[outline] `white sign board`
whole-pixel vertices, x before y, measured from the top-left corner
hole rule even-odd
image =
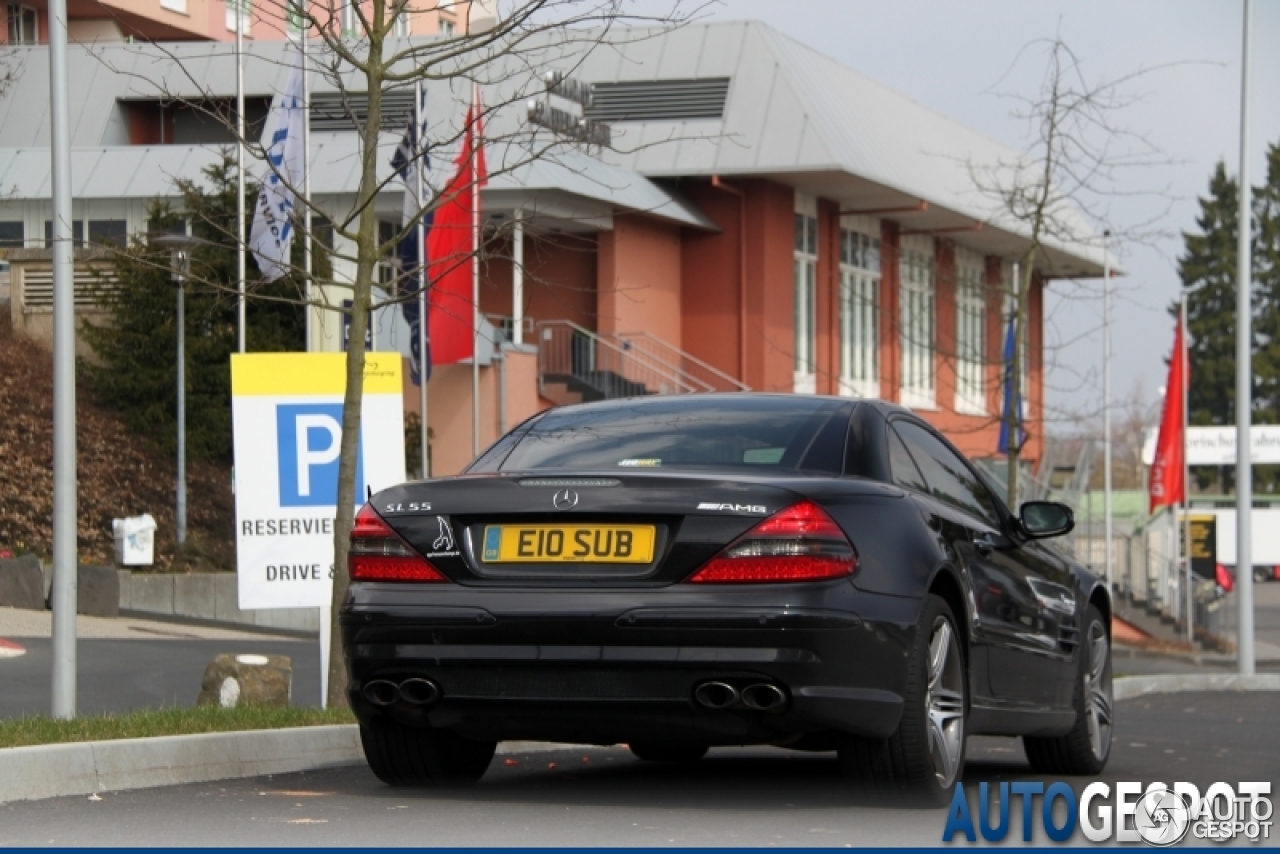
[[[1235,465],[1236,461],[1236,426],[1194,426],[1188,428],[1187,445],[1188,464],[1211,466]],[[1280,425],[1253,425],[1251,429],[1251,463],[1256,464],[1271,464],[1280,463]],[[1143,464],[1150,466],[1154,457],[1156,434],[1153,430],[1147,434],[1142,453]]]
[[[332,593],[333,542],[346,355],[342,353],[267,353],[232,355],[232,386],[238,587],[240,609],[329,607]],[[366,495],[405,481],[401,356],[397,353],[366,353],[362,425],[356,475],[356,505],[363,504]]]

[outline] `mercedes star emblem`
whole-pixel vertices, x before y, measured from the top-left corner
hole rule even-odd
[[[573,489],[562,489],[555,493],[553,497],[553,506],[558,510],[567,510],[571,509],[577,505],[579,500],[578,494]]]

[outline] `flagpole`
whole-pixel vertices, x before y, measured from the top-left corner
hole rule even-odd
[[[473,351],[472,356],[472,441],[473,457],[478,456],[480,449],[480,391],[478,349],[478,341],[480,332],[479,281],[480,223],[479,192],[479,173],[478,166],[481,142],[477,133],[474,139],[471,154],[471,204],[474,255],[471,260],[472,276]],[[473,84],[474,128],[480,127],[480,91],[478,82]],[[473,133],[470,127],[467,133]]]
[[[245,281],[246,275],[245,218],[245,201],[244,140],[245,132],[244,111],[243,46],[243,5],[247,0],[232,0],[235,6],[236,117],[237,144],[236,148],[237,198],[237,219],[236,223],[237,245],[237,338],[238,352],[244,353],[246,349],[246,301]]]
[[[414,136],[415,142],[413,154],[416,158],[417,182],[416,192],[419,216],[416,227],[416,239],[419,258],[418,279],[419,322],[418,327],[418,365],[419,385],[421,474],[424,479],[430,476],[428,429],[427,344],[428,302],[427,298],[425,228],[423,217],[425,174],[425,143],[422,118],[422,83],[420,78],[415,81]]]
[[[1180,322],[1182,345],[1179,355],[1182,367],[1182,433],[1183,493],[1186,509],[1183,522],[1184,530],[1186,571],[1185,575],[1187,587],[1186,602],[1187,614],[1186,625],[1188,643],[1194,643],[1194,577],[1192,569],[1193,549],[1191,537],[1189,460],[1187,444],[1189,433],[1189,386],[1190,382],[1189,361],[1189,331],[1187,327],[1187,295],[1185,289],[1181,295],[1180,312]]]
[[[1112,346],[1111,329],[1109,231],[1105,229],[1103,233],[1104,263],[1103,302],[1103,347],[1104,351],[1103,378],[1104,454],[1104,553],[1105,577],[1108,595],[1112,595],[1114,567],[1113,550],[1113,495],[1111,392],[1111,364]],[[1090,548],[1092,558],[1092,542]]]
[[[1237,646],[1238,673],[1251,677],[1255,672],[1251,515],[1253,495],[1251,462],[1252,380],[1251,256],[1252,190],[1249,177],[1250,87],[1250,33],[1252,17],[1252,0],[1243,0],[1243,27],[1237,263],[1236,386],[1237,461],[1236,468],[1237,538],[1238,631]]]
[[[308,56],[307,43],[309,39],[309,27],[305,14],[302,18],[299,44],[302,64],[302,86],[304,114],[302,139],[303,155],[304,234],[305,314],[305,341],[304,350],[309,353],[312,348],[313,320],[313,261],[310,162],[310,94]]]

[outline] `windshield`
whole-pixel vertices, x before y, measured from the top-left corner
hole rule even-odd
[[[850,404],[823,398],[722,396],[700,398],[674,397],[657,400],[645,399],[554,410],[534,422],[528,430],[508,436],[477,462],[470,471],[592,470],[629,470],[716,469],[794,471],[807,470],[840,473]]]

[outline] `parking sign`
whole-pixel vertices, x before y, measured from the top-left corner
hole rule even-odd
[[[239,605],[242,609],[328,606],[332,600],[333,526],[336,510],[346,355],[341,353],[272,353],[232,355],[232,380]],[[356,478],[356,505],[362,503],[368,489],[376,491],[403,482],[405,473],[400,355],[396,353],[367,353],[366,358],[361,434],[358,439]]]

